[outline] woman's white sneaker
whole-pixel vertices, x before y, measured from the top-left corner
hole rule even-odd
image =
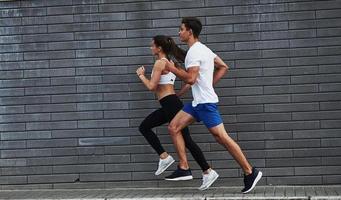
[[[172,156],[168,155],[168,157],[164,159],[160,159],[159,162],[157,172],[156,170],[155,175],[159,175],[161,174],[170,166],[175,162],[174,158]]]
[[[208,174],[203,174],[203,182],[202,184],[199,188],[199,190],[205,190],[209,188],[217,179],[219,176],[217,172],[215,170],[211,169],[210,170]]]

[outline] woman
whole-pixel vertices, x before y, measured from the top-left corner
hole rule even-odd
[[[158,35],[153,38],[151,45],[152,54],[157,58],[152,70],[151,79],[146,78],[145,73],[145,68],[142,66],[138,68],[136,72],[140,79],[147,88],[155,93],[161,105],[161,107],[150,114],[144,119],[139,128],[139,130],[153,148],[158,154],[160,158],[158,168],[154,175],[159,175],[165,171],[174,161],[173,157],[166,152],[162,146],[156,134],[151,129],[171,121],[178,111],[182,110],[183,104],[176,94],[174,90],[175,75],[166,69],[166,62],[168,62],[171,56],[182,63],[186,55],[186,52],[177,46],[172,38],[162,35]],[[200,148],[192,139],[187,127],[182,130],[182,134],[184,138],[186,148],[190,151],[193,157],[200,166],[203,171],[203,183],[199,190],[206,190],[219,176],[208,164]],[[181,169],[178,167],[177,173],[184,173],[181,177],[176,179],[170,176],[165,180],[188,180],[193,179],[190,169]],[[182,88],[178,95],[182,95],[189,87]]]

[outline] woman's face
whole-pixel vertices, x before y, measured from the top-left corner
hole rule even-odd
[[[154,42],[154,40],[152,40],[150,48],[151,50],[153,55],[158,55],[161,51],[161,47],[158,47]]]

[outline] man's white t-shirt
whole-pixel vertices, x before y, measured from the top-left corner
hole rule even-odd
[[[208,47],[200,42],[195,42],[190,48],[187,53],[185,60],[185,66],[188,70],[190,67],[199,66],[199,74],[195,84],[191,85],[193,98],[192,104],[193,108],[199,104],[208,103],[216,103],[219,101],[217,95],[214,90],[213,85],[214,64],[214,60],[217,55],[211,51]]]

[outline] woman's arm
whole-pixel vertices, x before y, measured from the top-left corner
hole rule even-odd
[[[165,65],[165,63],[161,61],[156,61],[153,68],[153,72],[150,81],[145,75],[145,70],[143,66],[139,67],[136,72],[142,82],[150,91],[154,91],[157,89],[158,83],[159,83],[162,71]]]

